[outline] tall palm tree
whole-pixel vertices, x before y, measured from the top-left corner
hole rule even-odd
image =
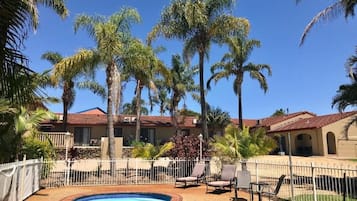
[[[313,26],[321,21],[327,21],[338,16],[341,13],[343,13],[345,18],[352,17],[356,14],[355,13],[354,9],[357,4],[357,1],[353,0],[335,0],[337,1],[333,3],[315,15],[305,28],[300,40],[300,45],[302,45],[303,44],[305,40],[307,35],[310,31]],[[302,0],[296,0],[297,3],[301,1]]]
[[[206,120],[207,110],[206,106],[204,80],[204,60],[205,56],[208,57],[210,47],[212,42],[221,43],[223,38],[233,32],[240,32],[246,34],[248,33],[249,26],[249,22],[247,19],[234,17],[226,12],[233,7],[235,0],[174,0],[169,6],[164,9],[161,15],[161,19],[149,34],[148,38],[149,44],[155,38],[161,35],[170,39],[177,39],[185,41],[183,54],[186,61],[193,57],[195,53],[198,53],[199,59],[200,100],[201,107],[202,132],[206,140],[208,137],[207,122]]]
[[[130,28],[132,24],[140,21],[140,17],[138,13],[135,9],[128,8],[124,8],[109,17],[80,15],[76,17],[74,28],[76,33],[81,28],[87,31],[89,35],[93,38],[96,44],[96,48],[88,50],[83,49],[81,50],[68,60],[63,60],[58,65],[59,73],[64,71],[65,69],[70,70],[78,70],[72,67],[73,63],[80,66],[85,65],[93,68],[97,68],[104,65],[106,72],[107,98],[107,117],[109,144],[109,155],[110,159],[115,159],[115,148],[113,120],[113,95],[114,75],[120,78],[120,71],[118,71],[118,64],[123,54],[125,42],[124,42],[130,35]],[[115,164],[114,160],[111,164],[111,173],[114,173],[115,168]]]
[[[63,89],[62,95],[63,111],[63,131],[67,131],[68,114],[68,110],[72,107],[74,102],[76,93],[74,88],[76,83],[79,88],[84,88],[91,89],[94,93],[99,94],[103,97],[105,97],[105,89],[96,82],[87,80],[88,81],[79,82],[75,83],[74,80],[78,79],[79,76],[84,75],[87,70],[85,69],[73,71],[62,71],[62,74],[56,72],[56,64],[61,62],[64,58],[59,54],[61,53],[48,51],[43,54],[41,58],[46,60],[50,62],[54,68],[52,73],[57,75],[52,77],[54,83],[60,84]],[[76,66],[76,68],[80,69],[86,66]],[[87,71],[88,75],[94,72],[88,72]]]
[[[172,81],[172,84],[167,86],[169,92],[171,92],[171,97],[170,112],[173,124],[176,129],[176,133],[180,132],[178,121],[179,110],[178,107],[180,101],[186,97],[186,93],[191,92],[199,91],[199,87],[194,83],[194,77],[197,73],[198,68],[190,68],[181,61],[181,57],[178,55],[173,55],[171,63],[172,67],[170,70],[170,77]]]
[[[39,22],[38,5],[42,5],[51,8],[59,15],[64,18],[68,15],[68,13],[63,0],[34,1],[14,0],[4,0],[0,2],[0,66],[1,64],[0,73],[0,91],[1,97],[12,100],[12,102],[20,104],[33,102],[32,97],[27,95],[33,93],[33,89],[30,87],[32,82],[31,78],[34,73],[31,69],[27,67],[27,58],[23,55],[19,49],[22,47],[22,44],[27,35],[29,28],[37,29]]]
[[[131,103],[127,103],[123,104],[122,110],[122,114],[126,114],[135,115],[137,114],[137,104],[136,97],[133,98]],[[145,102],[143,99],[141,99],[140,104],[142,105],[141,108],[141,114],[146,115],[148,115],[149,111],[146,107],[142,106],[146,103]]]
[[[247,39],[245,36],[237,35],[236,36],[230,37],[226,39],[226,42],[229,47],[229,52],[224,55],[221,62],[217,63],[211,67],[211,71],[213,74],[209,79],[207,83],[207,88],[210,89],[210,83],[213,79],[216,82],[223,78],[227,78],[231,76],[235,77],[233,84],[233,89],[235,93],[238,97],[238,113],[239,125],[240,129],[243,129],[242,94],[242,86],[244,79],[244,73],[247,71],[252,79],[256,79],[259,83],[261,88],[266,92],[268,88],[266,78],[263,73],[264,70],[267,70],[269,77],[271,74],[271,69],[269,65],[265,64],[259,64],[247,63],[250,55],[254,47],[260,47],[260,41]]]
[[[166,81],[163,79],[159,78],[154,80],[155,85],[158,91],[158,95],[156,99],[154,96],[153,102],[154,104],[158,104],[159,106],[159,108],[160,116],[164,116],[165,112],[170,110],[170,102],[169,93]]]
[[[136,39],[132,39],[130,43],[125,52],[125,56],[123,58],[124,69],[124,73],[135,79],[136,85],[135,91],[136,99],[136,114],[137,112],[136,121],[136,134],[135,140],[138,141],[140,140],[140,130],[141,108],[141,97],[143,88],[146,87],[149,89],[149,97],[151,100],[151,95],[150,91],[152,90],[155,92],[155,96],[157,96],[157,90],[154,81],[154,77],[159,73],[166,75],[167,71],[165,67],[161,61],[157,58],[153,49],[149,46],[145,45],[140,41]]]

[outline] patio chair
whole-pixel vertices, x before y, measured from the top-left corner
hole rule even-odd
[[[234,199],[235,201],[238,200],[238,192],[239,190],[244,189],[248,190],[248,192],[251,192],[251,184],[250,186],[251,180],[251,175],[250,171],[244,170],[242,171],[238,171],[237,173],[237,177],[236,182],[234,187],[235,189],[235,195]]]
[[[278,200],[278,196],[277,196],[280,190],[281,186],[283,183],[284,179],[286,175],[281,175],[278,180],[277,184],[276,185],[274,189],[272,186],[268,186],[268,189],[264,189],[264,187],[261,194],[264,196],[266,196],[270,199],[269,200],[273,199],[274,200]]]
[[[177,183],[184,183],[184,187],[187,187],[187,183],[193,183],[197,185],[198,185],[199,181],[202,181],[204,179],[205,175],[205,164],[203,163],[196,163],[192,171],[191,175],[186,177],[182,177],[176,178],[175,183],[175,188]]]
[[[216,179],[215,181],[211,181],[206,183],[206,193],[208,192],[208,188],[210,187],[214,187],[216,191],[218,189],[225,190],[226,187],[229,187],[230,192],[233,184],[234,184],[236,169],[236,165],[223,165],[221,173],[220,178]]]

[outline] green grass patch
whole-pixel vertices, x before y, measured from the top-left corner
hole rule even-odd
[[[339,201],[343,201],[343,196],[339,195],[317,195],[317,200],[328,200]],[[313,201],[313,195],[299,195],[294,197],[294,201]],[[347,197],[346,200],[347,201],[357,201],[357,199],[355,198],[351,198]]]

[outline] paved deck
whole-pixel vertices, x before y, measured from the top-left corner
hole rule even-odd
[[[146,192],[161,193],[171,195],[177,201],[183,200],[184,201],[228,201],[234,199],[234,191],[229,192],[229,191],[221,193],[206,193],[206,185],[193,186],[186,188],[176,188],[172,185],[158,185],[154,184],[152,185],[129,185],[107,186],[73,187],[69,187],[51,188],[43,189],[39,191],[35,194],[29,197],[26,201],[68,201],[72,200],[77,197],[85,195],[105,193],[106,192]],[[239,201],[246,201],[250,200],[248,192],[242,191],[238,192]],[[256,196],[253,200],[258,200]]]

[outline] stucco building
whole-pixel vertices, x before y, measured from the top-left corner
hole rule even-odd
[[[322,156],[326,156],[330,155],[343,158],[357,158],[357,127],[354,123],[346,130],[346,126],[352,119],[357,117],[357,111],[352,112],[340,113],[318,116],[310,112],[303,111],[281,116],[258,119],[245,119],[243,123],[251,128],[262,127],[266,129],[268,135],[276,139],[280,147],[274,153],[288,154],[289,148],[289,137],[292,155],[309,156],[315,155]],[[99,108],[94,108],[89,110],[73,114],[72,112],[68,117],[68,131],[73,134],[74,146],[99,146],[101,137],[107,137],[107,121],[105,112]],[[167,116],[141,116],[141,125],[140,140],[157,145],[161,144],[169,140],[175,134],[175,129],[171,122],[171,117]],[[114,131],[115,137],[122,137],[123,146],[128,146],[135,138],[136,117],[132,115],[122,115],[114,117]],[[201,131],[200,123],[197,117],[185,117],[180,119],[179,125],[185,135],[198,135]],[[57,113],[58,119],[47,122],[43,122],[41,130],[45,131],[60,131],[62,126],[62,115]],[[233,124],[237,124],[237,119],[232,119]]]

